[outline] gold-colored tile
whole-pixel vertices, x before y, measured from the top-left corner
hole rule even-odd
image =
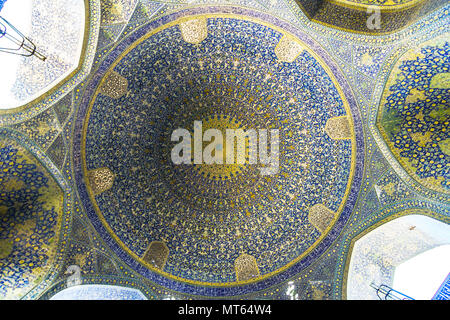
[[[256,260],[253,256],[246,254],[241,254],[235,261],[235,268],[236,276],[238,281],[244,281],[252,279],[260,276],[260,274],[259,269],[257,265]]]
[[[109,168],[100,168],[88,171],[88,179],[90,186],[92,190],[95,195],[99,194],[108,190],[112,187],[114,180],[114,175]]]
[[[206,18],[196,18],[180,23],[179,25],[183,39],[187,42],[193,44],[198,44],[205,40],[208,34],[207,26],[207,22]]]
[[[309,209],[308,218],[309,222],[317,229],[322,233],[326,230],[329,225],[331,224],[335,217],[335,212],[334,212],[322,204],[317,204],[315,205]]]
[[[280,61],[287,62],[291,63],[292,62],[299,56],[304,49],[301,43],[296,39],[292,37],[287,36],[283,36],[283,37],[277,45],[275,49],[275,53],[277,57]]]
[[[338,140],[351,139],[352,135],[350,122],[347,116],[342,116],[338,117],[330,118],[327,122],[325,127],[325,131],[331,139]]]
[[[101,94],[108,96],[114,99],[118,99],[126,94],[128,87],[128,80],[116,72],[114,71],[107,75],[104,81],[101,86],[100,91]]]
[[[163,270],[165,265],[166,264],[169,253],[169,249],[165,243],[160,241],[152,241],[143,256],[143,260],[153,266],[161,270]]]

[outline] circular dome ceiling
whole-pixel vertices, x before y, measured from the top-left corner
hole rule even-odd
[[[119,43],[104,60],[86,88],[75,127],[75,171],[79,192],[89,217],[100,234],[123,260],[136,270],[159,284],[190,293],[217,295],[238,294],[280,281],[304,268],[325,251],[340,232],[351,214],[362,170],[361,124],[348,86],[323,50],[305,35],[270,16],[234,8],[204,8],[188,10],[164,17],[145,26]],[[176,143],[170,140],[175,129],[184,128],[195,135],[194,121],[202,121],[202,131],[215,128],[225,136],[227,129],[279,131],[279,168],[270,174],[262,174],[259,165],[249,163],[249,151],[244,164],[173,164],[170,153]],[[225,142],[214,149],[225,151]]]

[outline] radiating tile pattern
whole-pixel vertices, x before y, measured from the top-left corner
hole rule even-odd
[[[449,199],[441,192],[431,192],[430,187],[409,180],[408,174],[402,172],[384,142],[378,136],[375,121],[379,100],[386,82],[395,63],[408,50],[448,29],[449,19],[448,7],[436,11],[422,20],[398,32],[376,37],[368,37],[327,27],[308,19],[295,0],[246,1],[230,0],[226,4],[254,8],[261,12],[268,12],[272,16],[259,14],[255,17],[271,22],[275,16],[289,22],[282,25],[294,35],[299,29],[311,35],[333,58],[349,82],[358,102],[358,110],[353,109],[352,114],[360,113],[369,128],[364,137],[365,145],[360,145],[367,159],[365,163],[357,162],[356,173],[358,182],[364,167],[364,178],[351,194],[347,203],[353,203],[344,211],[352,214],[349,223],[337,222],[336,230],[332,229],[331,234],[342,232],[338,240],[328,237],[314,250],[301,261],[275,277],[229,288],[190,286],[183,282],[173,281],[166,275],[157,276],[127,254],[117,254],[115,239],[108,238],[108,233],[101,231],[102,225],[93,220],[93,215],[88,205],[86,211],[79,201],[89,198],[81,191],[81,199],[70,191],[66,204],[67,216],[64,220],[61,235],[61,249],[50,273],[35,288],[24,286],[19,296],[29,299],[37,298],[45,291],[41,298],[46,299],[67,288],[67,269],[74,264],[81,268],[81,283],[135,288],[151,299],[196,299],[200,296],[235,296],[253,299],[291,299],[292,295],[298,299],[344,299],[346,269],[352,238],[383,219],[393,219],[407,209],[444,221],[450,214],[442,204]],[[90,25],[81,69],[57,89],[28,108],[9,114],[0,114],[0,125],[20,124],[11,133],[19,143],[16,148],[25,148],[39,154],[39,162],[45,164],[59,184],[68,192],[68,184],[85,179],[72,166],[78,167],[80,148],[75,147],[69,154],[69,146],[76,143],[81,127],[72,117],[78,114],[85,86],[91,97],[94,89],[85,82],[73,89],[89,72],[91,64],[104,75],[107,68],[102,62],[107,58],[111,62],[118,56],[106,54],[115,43],[120,45],[119,53],[133,42],[120,44],[123,40],[148,23],[155,27],[171,18],[165,17],[154,25],[150,20],[175,12],[180,17],[187,16],[193,12],[204,13],[214,10],[210,3],[224,4],[219,0],[168,1],[132,0],[120,2],[125,10],[104,13],[102,17],[111,17],[109,21],[103,20],[98,43],[96,34],[100,23],[100,0],[89,0]],[[240,171],[223,169],[210,171],[199,168],[196,172],[207,181],[229,181],[232,171],[236,176]],[[444,71],[430,79],[430,86],[442,91],[447,83]],[[211,123],[230,124],[232,117],[215,115],[209,118]],[[351,27],[352,18],[335,11],[327,16],[332,19],[337,17]],[[198,237],[205,244],[212,229],[199,228]],[[404,99],[410,104],[422,96],[416,89]],[[41,114],[36,120],[51,120],[46,130],[39,121],[26,121]],[[180,221],[169,220],[168,225],[174,228],[183,227]],[[274,47],[281,40],[276,32],[267,37],[275,37],[271,43]],[[223,71],[229,61],[218,62],[215,67]],[[117,132],[123,131],[127,124],[120,126],[121,118],[117,118]],[[246,16],[252,16],[251,11],[237,10]],[[289,193],[288,197],[299,202],[296,194]],[[200,7],[178,12],[193,4]],[[396,27],[407,20],[401,19],[392,25]],[[307,47],[322,51],[308,41]],[[234,60],[233,64],[238,70],[241,62]],[[229,7],[222,7],[226,12],[236,12]],[[128,190],[135,190],[137,185],[129,184]],[[102,9],[108,8],[108,1],[104,1]],[[168,69],[160,77],[172,74]],[[230,272],[236,280],[235,270],[230,268]],[[246,65],[245,72],[250,73],[250,65]],[[89,218],[94,222],[95,230],[90,225]],[[256,265],[260,265],[263,259],[256,259]],[[152,204],[151,196],[144,202]],[[41,113],[50,108],[55,112]],[[417,134],[415,138],[421,138],[426,135]],[[115,100],[116,105],[125,95]],[[0,291],[9,287],[0,285]],[[107,195],[108,190],[96,197]],[[45,148],[48,158],[42,155]],[[92,57],[97,46],[97,56]],[[26,133],[31,140],[19,133]],[[428,202],[427,197],[433,198],[433,202]],[[72,133],[74,122],[77,129]],[[136,170],[130,165],[129,172]],[[403,57],[401,61],[411,60]],[[0,182],[0,188],[6,187]],[[339,78],[341,84],[346,82]]]
[[[293,260],[310,247],[317,245],[320,234],[308,221],[308,208],[317,203],[324,203],[337,213],[344,198],[350,177],[352,140],[332,141],[323,130],[329,117],[344,115],[348,112],[334,82],[316,59],[305,49],[293,63],[280,62],[274,50],[283,35],[280,31],[245,20],[226,18],[208,18],[208,37],[198,46],[184,41],[179,25],[167,28],[145,40],[120,59],[113,70],[128,80],[128,94],[117,100],[100,94],[95,96],[87,125],[85,159],[87,168],[108,167],[118,176],[111,189],[94,198],[100,209],[98,214],[113,231],[112,235],[124,243],[130,254],[141,258],[152,240],[167,242],[170,252],[164,271],[171,275],[199,282],[225,283],[236,281],[234,262],[242,251],[256,258],[261,275],[275,271]],[[197,166],[174,167],[170,161],[170,134],[177,127],[192,128],[193,120],[206,119],[214,114],[220,121],[240,123],[243,128],[280,128],[282,135],[280,175],[262,177],[254,166],[249,166],[241,173],[229,176],[219,175],[205,176]],[[122,233],[125,224],[136,229],[134,233]],[[143,71],[146,75],[140,79],[135,76]],[[272,234],[269,242],[266,233]]]

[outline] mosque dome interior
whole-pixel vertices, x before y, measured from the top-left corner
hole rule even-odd
[[[99,299],[142,300],[233,299],[270,300],[377,300],[387,287],[400,294],[390,299],[450,300],[450,70],[450,6],[446,0],[65,0],[0,0],[0,249],[0,300]]]

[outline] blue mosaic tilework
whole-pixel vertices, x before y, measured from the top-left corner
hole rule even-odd
[[[2,10],[4,5],[6,1],[7,0],[0,0],[0,12]]]
[[[431,19],[408,40],[402,43],[387,56],[378,75],[378,79],[375,85],[373,95],[374,99],[366,104],[363,104],[362,109],[363,116],[367,119],[370,132],[384,157],[389,164],[404,183],[411,187],[413,191],[418,193],[424,197],[440,201],[448,202],[448,197],[441,192],[436,191],[432,184],[428,186],[420,182],[411,175],[412,171],[400,164],[397,156],[393,154],[392,150],[388,144],[389,139],[380,133],[380,117],[381,119],[379,104],[385,90],[387,81],[395,78],[390,76],[397,61],[401,64],[404,59],[407,52],[415,48],[420,48],[426,42],[432,41],[437,38],[445,38],[444,33],[448,30],[449,18],[448,5],[445,9],[439,10],[428,18]]]
[[[296,265],[284,273],[276,275],[268,279],[250,285],[235,287],[222,287],[224,288],[194,286],[162,277],[144,267],[138,262],[117,248],[117,244],[106,231],[90,204],[85,187],[82,183],[80,167],[81,163],[79,150],[76,146],[74,152],[75,174],[81,196],[89,217],[93,220],[94,225],[108,244],[115,248],[116,253],[130,266],[153,281],[176,290],[191,293],[205,295],[233,295],[251,291],[278,282],[289,274],[297,272],[313,261],[331,242],[337,235],[351,212],[351,207],[355,200],[361,173],[362,165],[356,165],[354,183],[351,188],[347,202],[335,227],[319,245],[308,255]],[[281,26],[296,35],[318,54],[328,64],[337,80],[341,85],[345,95],[350,105],[354,119],[356,135],[356,150],[360,150],[362,141],[359,137],[361,130],[359,118],[354,101],[345,82],[335,67],[324,53],[322,49],[306,36],[293,29],[287,24],[269,16],[238,8],[201,8],[194,11],[183,11],[160,19],[142,28],[119,44],[103,62],[99,69],[99,73],[95,74],[86,91],[84,101],[81,106],[81,112],[76,124],[76,132],[80,132],[87,103],[92,95],[93,91],[109,65],[118,55],[123,50],[153,27],[164,24],[180,16],[195,12],[204,13],[224,10],[228,12],[243,13],[250,16],[254,15]],[[80,134],[75,134],[75,146],[80,145]],[[126,68],[120,64],[115,70],[122,74]],[[88,163],[99,166],[100,162],[95,163],[95,158],[87,159]],[[100,206],[108,202],[101,202],[106,194],[98,195]],[[357,152],[356,162],[361,164],[362,154]],[[307,62],[310,57],[304,52],[303,59]],[[192,46],[189,50],[202,50]],[[338,143],[345,148],[345,141]],[[93,157],[87,151],[87,157]],[[339,111],[335,115],[343,115]],[[336,207],[337,203],[331,205]],[[158,81],[165,81],[163,78]],[[191,46],[185,44],[187,48]],[[207,74],[205,79],[209,79]],[[87,148],[89,148],[89,138]],[[103,97],[99,99],[107,99]]]
[[[27,160],[12,157],[20,162],[17,166],[17,170],[3,170],[2,173],[9,179],[18,180],[12,184],[5,180],[0,185],[4,197],[18,196],[13,207],[7,210],[10,214],[16,213],[12,219],[18,221],[28,217],[24,223],[17,224],[17,229],[1,228],[7,232],[18,232],[17,242],[23,241],[28,244],[19,247],[12,252],[11,265],[28,263],[28,267],[23,265],[24,272],[21,272],[22,268],[13,268],[20,274],[16,277],[14,272],[6,274],[6,279],[3,274],[0,280],[8,282],[1,286],[1,290],[10,291],[6,295],[12,298],[33,299],[44,291],[51,283],[55,279],[56,275],[65,256],[68,236],[67,230],[70,220],[72,200],[70,187],[62,177],[58,170],[45,155],[40,148],[20,133],[2,127],[0,134],[2,141],[8,141],[1,147],[7,147],[13,145],[13,149],[20,150],[22,156],[26,153]],[[43,171],[51,188],[44,187],[44,180],[33,185],[28,186],[21,191],[11,193],[9,189],[20,190],[21,179],[32,179],[39,176]],[[39,263],[44,256],[45,250],[50,259],[39,268]],[[7,263],[7,251],[1,251],[4,259],[1,263]],[[16,284],[11,285],[11,279],[19,280],[23,288]],[[17,206],[29,206],[25,209],[17,214]],[[39,216],[46,212],[47,216],[46,221],[40,220]],[[6,239],[2,239],[2,244],[8,244],[9,234]],[[42,186],[37,190],[40,195],[36,200],[36,189],[38,185]],[[3,222],[7,223],[8,215],[3,215]],[[2,210],[11,204],[6,200]],[[26,169],[30,171],[24,175],[18,175]],[[34,206],[42,211],[35,213]],[[37,241],[36,246],[31,246],[32,241]],[[9,161],[6,165],[13,165],[14,161]],[[63,192],[58,192],[57,185],[61,188]],[[34,234],[28,233],[43,228]],[[56,212],[58,217],[51,216]],[[9,290],[16,288],[15,293]],[[33,219],[36,219],[36,224],[32,223]],[[31,254],[33,250],[37,250],[35,254]],[[22,239],[26,234],[27,240]],[[34,214],[35,218],[28,216]],[[55,180],[50,182],[50,177]],[[51,208],[55,208],[53,214]],[[47,241],[44,237],[50,237]],[[38,259],[36,263],[32,259]],[[24,148],[28,151],[23,153]],[[11,177],[7,177],[11,172]]]
[[[12,128],[18,131],[22,132],[37,144],[45,151],[53,142],[59,134],[61,129],[59,123],[57,115],[53,110],[54,109],[50,109],[29,120],[12,126]]]
[[[447,111],[450,98],[450,90],[448,85],[450,62],[450,44],[446,42],[442,45],[426,46],[420,50],[420,54],[405,58],[399,67],[398,73],[393,76],[395,81],[390,87],[380,116],[379,127],[383,132],[390,148],[401,161],[408,172],[418,177],[420,182],[428,186],[433,186],[440,191],[446,192],[450,191],[450,169],[448,165],[450,160],[449,149],[450,140],[448,131],[450,116]],[[439,77],[443,78],[436,82]]]
[[[376,78],[377,74],[381,68],[381,66],[389,52],[390,47],[372,47],[358,46],[354,46],[353,50],[354,54],[354,64],[356,69],[363,73],[371,78]]]
[[[57,208],[46,206],[45,189],[50,188],[48,177],[33,163],[28,162],[22,155],[18,153],[19,149],[12,145],[3,144],[3,140],[0,149],[0,206],[1,210],[0,231],[1,252],[0,261],[0,296],[4,297],[21,289],[32,286],[41,269],[45,268],[53,254],[50,245],[55,236],[55,231],[59,213]]]
[[[350,33],[326,27],[308,19],[299,8],[295,0],[249,1],[229,0],[226,4],[252,7],[271,14],[267,15],[253,13],[249,10],[224,8],[220,9],[189,9],[173,15],[178,17],[195,13],[222,10],[261,18],[298,35],[325,60],[337,77],[350,103],[355,120],[355,127],[358,146],[357,164],[361,169],[355,174],[355,186],[343,214],[341,231],[330,234],[324,243],[297,265],[275,277],[247,285],[239,285],[234,288],[221,288],[214,286],[195,286],[185,282],[166,278],[158,273],[150,271],[118,249],[116,244],[96,218],[92,207],[84,208],[88,194],[80,187],[81,200],[71,189],[75,181],[81,185],[83,177],[78,168],[81,162],[78,148],[73,149],[74,171],[72,165],[72,150],[62,150],[63,143],[67,147],[80,142],[81,136],[82,118],[76,120],[74,133],[72,126],[74,122],[72,110],[61,103],[73,95],[75,103],[73,108],[77,109],[81,100],[81,113],[85,112],[88,101],[107,68],[124,49],[150,29],[166,23],[175,17],[162,17],[191,4],[169,1],[157,1],[141,0],[126,25],[122,23],[108,38],[101,35],[100,18],[100,0],[91,1],[91,21],[87,56],[82,70],[68,78],[66,83],[32,108],[9,114],[0,114],[0,125],[27,124],[29,135],[40,147],[18,132],[0,129],[0,135],[12,136],[15,140],[25,144],[49,170],[65,191],[65,215],[62,233],[61,253],[48,276],[24,298],[47,298],[66,288],[64,272],[82,247],[82,253],[77,259],[88,264],[83,269],[83,284],[95,284],[125,286],[138,289],[150,299],[164,299],[170,297],[196,299],[226,296],[238,299],[287,299],[286,290],[288,281],[294,281],[300,299],[342,299],[345,285],[345,264],[350,255],[349,246],[352,238],[378,221],[411,209],[435,210],[440,213],[425,213],[441,220],[449,198],[441,193],[435,193],[409,178],[408,174],[401,171],[385,142],[377,136],[376,121],[379,99],[395,62],[408,50],[448,30],[450,6],[446,6],[407,28],[395,33],[376,37]],[[49,121],[48,133],[35,122],[36,116],[42,120],[46,109],[55,111],[60,125]],[[358,111],[368,124],[363,142]],[[90,228],[78,228],[78,218],[87,226],[91,218],[98,232]],[[89,74],[91,62],[93,65],[92,82],[79,83]],[[342,73],[348,80],[359,104],[358,109]],[[197,0],[194,5],[211,4],[210,0]],[[163,20],[154,21],[150,27],[144,24],[156,17]],[[335,65],[325,52],[334,57],[339,65]],[[381,189],[380,198],[374,188],[375,184]],[[100,28],[100,40],[96,41],[96,31]],[[132,34],[143,26],[143,30],[137,36]],[[282,22],[269,15],[273,15],[290,22]],[[363,167],[362,149],[365,154],[366,162]],[[370,53],[372,60],[364,56],[366,52]],[[114,52],[114,44],[121,46]],[[48,148],[44,155],[41,147]],[[86,85],[88,90],[83,98]],[[308,34],[315,42],[303,34]],[[100,66],[98,74],[94,71]]]
[[[449,274],[444,281],[441,286],[437,291],[432,300],[450,300],[450,274]]]
[[[143,255],[151,241],[161,238],[170,239],[169,250],[179,249],[171,255],[165,270],[178,276],[194,280],[207,279],[211,282],[229,282],[234,280],[233,262],[242,250],[258,257],[263,255],[271,263],[266,265],[261,261],[259,267],[262,273],[268,273],[296,257],[298,253],[306,250],[320,235],[308,225],[303,234],[290,232],[289,236],[283,235],[283,225],[291,223],[291,230],[301,230],[302,221],[307,221],[307,209],[317,203],[326,204],[332,211],[338,211],[348,178],[351,154],[349,141],[333,141],[322,131],[329,117],[343,115],[345,111],[330,80],[311,55],[306,52],[299,57],[296,64],[288,67],[282,64],[259,73],[246,85],[242,73],[252,72],[250,62],[256,63],[249,50],[265,54],[256,64],[260,66],[272,64],[275,59],[274,48],[280,37],[267,28],[233,19],[209,19],[209,36],[202,47],[196,47],[185,44],[176,26],[157,34],[131,52],[114,69],[128,79],[129,94],[118,102],[106,96],[98,96],[94,104],[89,121],[86,144],[87,169],[109,167],[116,175],[116,182],[112,190],[97,197],[97,202],[107,222],[118,233],[131,225],[127,212],[140,212],[133,222],[135,228],[146,227],[139,232],[142,236],[137,239],[134,232],[121,235],[125,245],[139,256]],[[169,142],[171,132],[179,127],[191,127],[194,119],[204,119],[211,115],[223,117],[230,114],[247,128],[270,127],[279,128],[288,135],[280,138],[285,141],[282,153],[285,157],[281,174],[277,180],[257,177],[253,171],[242,173],[230,180],[212,180],[187,167],[178,172],[168,163],[171,147],[164,143],[157,147],[158,139]],[[277,82],[283,77],[291,90],[308,92],[312,100],[304,103],[310,107],[297,108],[287,103],[289,96],[272,94],[283,90]],[[208,228],[220,234],[253,233],[254,243],[246,236],[234,240],[222,237],[203,240],[204,233],[185,243],[198,229],[201,220],[209,224]],[[245,102],[254,98],[246,93],[256,90],[265,94],[255,103],[272,109],[255,118],[253,106],[244,106],[247,110],[240,110]],[[273,251],[269,248],[295,243],[298,238],[304,239],[302,246],[296,245],[293,253]],[[291,212],[267,230],[262,229],[263,216],[275,221],[280,212]],[[243,36],[260,32],[270,38],[270,43],[250,38],[242,49]],[[165,69],[180,65],[175,59],[183,60],[184,70],[170,70],[173,74],[170,79],[161,79]],[[311,156],[301,145],[311,146],[315,156],[305,179],[306,170],[298,165],[306,164]],[[310,111],[295,123],[284,124],[287,118],[299,115],[302,110]],[[208,198],[215,199],[220,192],[223,196],[222,208],[216,208]],[[290,209],[285,208],[290,203],[289,194],[303,193]],[[313,112],[309,109],[322,103],[335,109]],[[133,79],[140,70],[146,70],[146,78],[134,83]],[[264,85],[263,77],[267,74],[274,74],[277,81],[269,81]],[[240,60],[240,70],[233,72],[232,58]],[[194,253],[201,244],[209,252],[207,256],[202,252],[198,255]],[[131,130],[122,131],[113,124],[118,121]],[[264,190],[265,195],[256,201],[249,194],[257,194]],[[193,195],[189,206],[178,200]],[[205,110],[193,105],[207,103],[212,110]],[[316,169],[321,163],[323,172],[337,172],[326,176]],[[157,46],[158,50],[147,60],[147,53]],[[190,215],[197,216],[196,221],[182,221]],[[189,84],[191,77],[200,77],[201,81]],[[176,93],[166,97],[160,88]],[[211,270],[220,269],[228,273],[212,274]],[[273,234],[271,242],[266,243],[266,233]],[[209,61],[220,58],[224,60],[221,65]],[[187,256],[198,265],[198,272],[188,260]],[[173,56],[167,56],[155,67],[169,49]],[[294,134],[306,129],[310,136]],[[125,142],[136,130],[139,136]],[[187,265],[179,276],[180,262]],[[158,82],[153,91],[144,89]],[[259,188],[250,188],[256,178]],[[150,116],[147,105],[155,106]],[[204,69],[196,63],[204,59]],[[301,192],[295,185],[306,185]],[[162,218],[154,220],[156,210]],[[221,48],[221,52],[212,52],[214,47]],[[198,54],[193,50],[200,50],[208,54]],[[175,179],[179,182],[160,184]],[[132,147],[128,150],[123,149],[124,144]],[[316,197],[303,196],[316,193]],[[195,99],[196,95],[208,97]],[[205,207],[209,208],[207,213],[202,212]],[[268,124],[268,116],[274,119]],[[261,236],[255,234],[261,228]],[[179,225],[172,224],[180,219]],[[118,193],[124,197],[115,198]],[[156,176],[152,172],[163,173]],[[221,99],[228,94],[230,98]]]

